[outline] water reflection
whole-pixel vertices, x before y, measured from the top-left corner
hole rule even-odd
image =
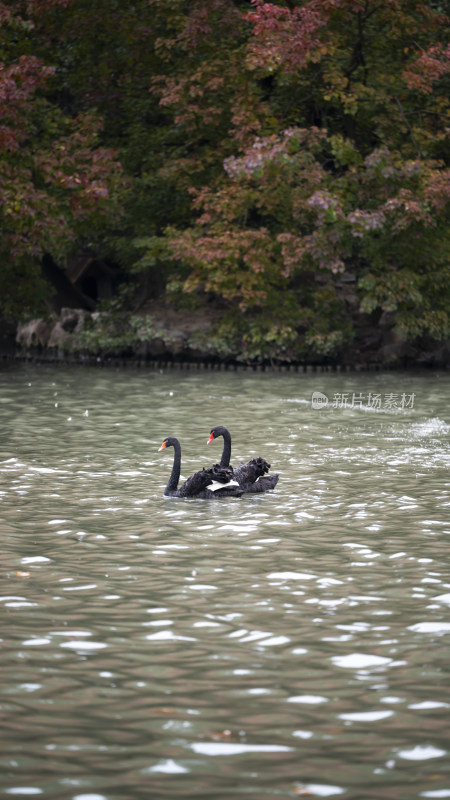
[[[2,528],[2,712],[1,785],[6,796],[108,800],[159,797],[199,798],[325,796],[410,798],[450,796],[448,743],[450,574],[446,543],[450,528],[449,376],[256,374],[128,372],[16,366],[1,371],[0,517]],[[185,476],[220,457],[204,445],[211,426],[223,423],[233,432],[233,463],[263,454],[281,476],[275,493],[211,502],[163,498],[169,466],[157,451],[165,435],[180,436]],[[311,396],[315,392],[403,392],[416,394],[415,407],[397,411],[359,407],[312,409]]]

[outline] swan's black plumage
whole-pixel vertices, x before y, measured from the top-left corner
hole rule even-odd
[[[270,464],[262,457],[252,458],[249,462],[232,468],[234,480],[238,482],[242,490],[246,493],[260,493],[275,488],[279,478],[278,474],[266,475],[270,468]],[[208,444],[218,437],[222,436],[224,440],[223,451],[219,467],[229,467],[231,455],[231,435],[227,428],[223,426],[216,426],[211,430]]]
[[[181,469],[181,445],[176,437],[167,437],[161,445],[160,450],[170,447],[174,447],[174,459],[172,472],[164,492],[165,496],[186,497],[208,499],[219,497],[240,497],[243,492],[239,485],[225,485],[234,480],[232,468],[217,465],[208,469],[203,469],[190,476],[178,489],[178,485]],[[223,487],[215,490],[211,488],[214,483],[221,483]]]

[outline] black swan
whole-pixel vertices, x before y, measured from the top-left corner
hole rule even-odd
[[[252,459],[248,462],[233,468],[233,477],[245,493],[261,493],[272,489],[276,486],[279,477],[278,474],[266,475],[270,468],[270,464],[264,458],[258,457]],[[209,439],[207,444],[211,443],[215,439],[222,436],[224,440],[223,451],[219,467],[229,467],[231,454],[231,436],[227,428],[223,426],[216,426],[211,430]]]
[[[168,436],[163,442],[159,450],[160,451],[170,447],[174,448],[174,459],[172,472],[164,492],[165,496],[185,497],[207,499],[218,497],[240,497],[243,491],[234,479],[232,469],[216,465],[209,469],[204,469],[195,473],[190,477],[178,489],[178,484],[181,468],[181,446],[177,438]]]

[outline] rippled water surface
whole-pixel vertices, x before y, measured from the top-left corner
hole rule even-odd
[[[138,798],[272,799],[305,796],[404,800],[450,797],[449,718],[450,696],[450,375],[366,374],[362,375],[184,371],[146,372],[6,365],[0,367],[1,686],[0,783],[4,797],[38,797],[60,800],[134,800]],[[157,452],[164,437],[175,434],[183,445],[183,476],[220,459],[221,440],[206,447],[209,430],[219,423],[230,428],[233,438],[232,463],[262,454],[281,476],[276,490],[268,494],[210,501],[164,498],[163,491],[171,470],[173,451]],[[329,397],[328,406],[315,410],[310,398],[315,390]]]

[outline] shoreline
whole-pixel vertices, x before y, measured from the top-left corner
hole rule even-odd
[[[24,363],[59,366],[70,366],[104,368],[117,368],[143,370],[153,370],[204,371],[285,373],[310,374],[333,373],[340,374],[397,372],[418,373],[428,373],[434,370],[445,372],[450,370],[450,364],[372,363],[365,364],[355,363],[339,363],[321,364],[309,362],[245,363],[233,360],[220,360],[210,359],[190,360],[173,358],[145,359],[128,356],[93,356],[80,354],[60,353],[56,354],[41,352],[37,349],[24,352],[0,353],[0,363]]]
[[[135,338],[125,343],[113,338],[106,342],[85,343],[82,338],[93,329],[85,326],[86,320],[98,325],[101,334],[101,318],[79,309],[64,308],[58,317],[36,319],[20,325],[0,319],[0,361],[29,362],[51,364],[70,364],[80,366],[103,366],[158,369],[205,370],[314,373],[339,372],[425,371],[450,369],[450,342],[431,342],[411,344],[397,337],[392,327],[366,326],[360,337],[335,355],[299,355],[294,352],[270,352],[270,346],[252,359],[234,348],[221,348],[210,335],[216,318],[212,313],[176,311],[159,307],[156,314],[152,308],[149,316],[142,319],[142,328],[135,328]]]

